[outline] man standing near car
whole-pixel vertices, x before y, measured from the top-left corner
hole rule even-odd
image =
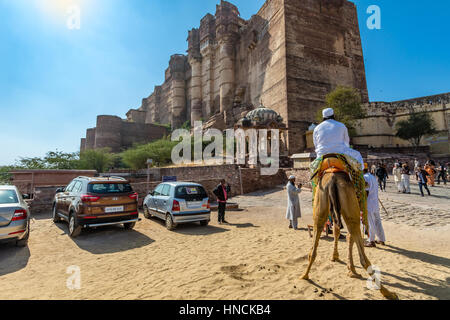
[[[226,185],[226,183],[225,179],[222,179],[220,183],[213,192],[216,195],[218,203],[218,223],[221,224],[228,224],[228,223],[225,219],[225,213],[227,201],[228,200],[231,189],[229,185]]]

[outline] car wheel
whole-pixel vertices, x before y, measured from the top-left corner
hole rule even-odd
[[[131,230],[135,227],[136,223],[134,222],[130,223],[126,223],[124,224],[124,228],[127,230]]]
[[[76,216],[73,212],[70,214],[69,221],[69,235],[71,238],[75,238],[79,236],[83,227],[79,226],[76,217]]]
[[[209,223],[209,221],[207,220],[203,220],[205,221],[200,221],[200,225],[203,226],[207,226]]]
[[[61,221],[61,219],[58,215],[56,211],[56,205],[53,205],[52,214],[52,218],[54,223],[57,223]]]
[[[174,230],[176,226],[173,221],[172,216],[169,214],[167,214],[166,217],[166,222],[165,220],[166,226],[166,228],[170,231]]]
[[[30,232],[30,228],[28,224],[27,230],[27,234],[23,239],[19,240],[16,241],[16,246],[19,247],[25,247],[29,244],[28,243]]]
[[[144,207],[144,216],[146,219],[150,219],[152,218],[152,214],[151,214],[149,209],[145,204]]]

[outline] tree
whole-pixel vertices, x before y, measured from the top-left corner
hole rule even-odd
[[[406,120],[401,121],[397,123],[396,128],[397,129],[396,136],[404,140],[410,141],[413,146],[419,146],[421,141],[423,137],[427,135],[431,135],[436,133],[435,125],[433,120],[428,113],[414,113]]]
[[[146,168],[148,159],[152,159],[157,167],[158,166],[169,164],[171,163],[171,156],[172,150],[179,142],[172,142],[170,139],[166,138],[142,145],[138,145],[123,152],[121,155],[124,164],[134,170],[137,170]]]
[[[80,155],[80,158],[77,165],[78,169],[89,170],[95,170],[99,173],[105,172],[113,166],[116,161],[117,163],[117,158],[120,155],[115,155],[111,153],[109,148],[103,148],[105,149],[87,150],[83,151]]]
[[[62,169],[60,170],[68,169],[72,169],[76,168],[78,163],[79,159],[78,153],[65,153],[57,150],[48,152],[44,158],[35,157],[31,158],[20,158],[17,162],[17,167],[25,169]]]
[[[318,112],[317,119],[319,122],[323,120],[322,111],[327,108],[333,108],[335,113],[335,118],[346,125],[349,131],[349,135],[352,136],[356,135],[356,130],[355,128],[358,120],[362,118],[366,115],[365,111],[362,106],[361,99],[361,95],[359,91],[353,88],[340,86],[326,96],[326,105]]]
[[[9,184],[12,176],[10,173],[10,171],[14,169],[12,166],[0,166],[0,184]]]

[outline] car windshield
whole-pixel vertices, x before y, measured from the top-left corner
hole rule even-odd
[[[202,196],[207,197],[207,194],[204,188],[200,186],[178,186],[180,187],[176,187],[175,197],[179,198],[183,198],[187,196]]]
[[[13,190],[0,190],[0,204],[12,204],[20,202],[18,200],[18,198],[16,192]]]
[[[101,194],[118,193],[124,193],[133,192],[132,188],[130,184],[118,183],[101,183],[97,184],[89,184],[88,187],[88,192],[91,193]]]

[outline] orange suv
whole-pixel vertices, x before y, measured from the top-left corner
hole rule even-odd
[[[78,177],[71,182],[68,186],[57,190],[54,200],[52,214],[53,220],[56,224],[62,220],[68,221],[69,227],[69,235],[73,238],[77,237],[81,232],[83,228],[89,228],[121,224],[127,229],[131,229],[135,227],[136,222],[140,221],[138,211],[138,194],[132,190],[130,183],[126,179],[116,177],[106,178]]]

